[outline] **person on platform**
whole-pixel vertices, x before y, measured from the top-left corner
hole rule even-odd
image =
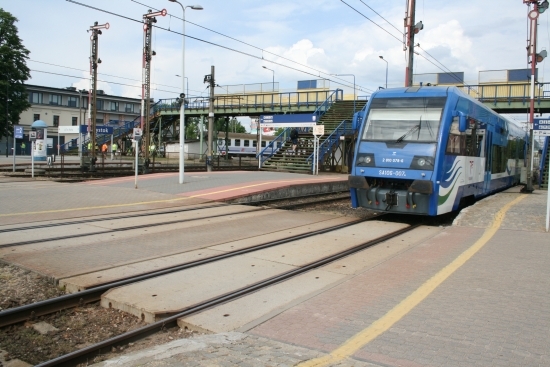
[[[298,143],[298,138],[299,134],[297,129],[295,128],[293,128],[290,134],[290,137],[292,145],[292,152],[295,156]]]
[[[112,157],[116,156],[116,154],[118,147],[116,142],[113,142],[112,146],[111,147]]]
[[[26,145],[23,141],[21,144],[21,155],[25,155],[26,153]]]

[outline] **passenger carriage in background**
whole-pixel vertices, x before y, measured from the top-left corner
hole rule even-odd
[[[496,113],[455,87],[428,86],[382,90],[373,94],[365,109],[354,116],[354,123],[360,124],[349,183],[351,192],[352,206],[401,213],[435,216],[453,211],[480,198],[518,184],[525,159],[525,152],[528,139],[525,131],[511,121]]]
[[[216,142],[218,154],[224,156],[227,154],[229,158],[236,156],[251,157],[255,157],[258,152],[257,146],[258,142],[257,141],[258,137],[256,134],[234,133],[228,133],[227,140],[228,145],[226,142],[226,134],[220,131]],[[267,146],[275,137],[271,136],[262,135],[261,150]],[[279,143],[278,148],[280,148],[281,143]]]

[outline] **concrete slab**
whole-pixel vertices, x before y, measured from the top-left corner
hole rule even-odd
[[[402,223],[380,222],[368,221],[317,236],[307,238],[287,245],[274,247],[245,255],[249,256],[296,266],[304,265],[315,259],[322,258],[336,253],[346,249],[369,241],[400,229],[408,227],[408,225]]]
[[[393,257],[415,246],[443,231],[443,228],[426,226],[380,244],[356,254],[329,264],[323,267],[241,298],[194,315],[179,319],[177,324],[182,328],[206,332],[246,331],[290,308],[350,278],[349,276],[364,272]]]
[[[241,256],[174,273],[123,287],[116,288],[107,292],[102,296],[101,303],[102,307],[119,309],[137,316],[149,323],[156,321],[164,316],[205,300],[272,276],[291,270],[293,266],[258,259]]]
[[[230,242],[220,245],[187,252],[170,256],[166,256],[141,262],[120,266],[110,269],[99,271],[59,280],[59,285],[65,287],[66,292],[71,293],[77,292],[99,284],[116,281],[120,279],[166,268],[192,261],[205,258],[240,249],[253,246],[267,242],[281,239],[315,230],[348,222],[354,219],[342,217],[340,218],[333,218],[320,222],[276,232],[266,234]]]
[[[113,307],[133,314],[150,323],[163,317],[168,313],[172,313],[211,298],[231,291],[305,264],[347,248],[352,247],[404,227],[404,224],[393,223],[364,222],[356,225],[322,235],[281,245],[274,248],[262,250],[236,258],[232,258],[163,276],[127,286],[114,289],[105,293],[100,303],[105,307]]]
[[[245,325],[263,318],[273,313],[277,314],[285,310],[287,306],[300,298],[319,291],[345,278],[345,275],[319,270],[314,270],[304,274],[290,279],[286,281],[267,288],[250,295],[208,310],[202,313],[178,319],[178,326],[183,329],[193,330],[201,332],[212,332],[217,333],[237,330]]]

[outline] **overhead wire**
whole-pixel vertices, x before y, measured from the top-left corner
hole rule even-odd
[[[395,29],[402,35],[403,35],[403,32],[397,28],[381,15],[377,12],[371,7],[364,2],[363,0],[358,0],[362,3],[367,7],[381,18],[384,20],[391,26]]]
[[[403,43],[403,41],[392,34],[378,24],[372,20],[355,8],[349,4],[344,1],[345,0],[339,0],[343,3],[362,16],[368,20],[382,30],[387,33],[391,36],[396,39],[401,43]]]
[[[198,27],[209,31],[235,41],[241,43],[245,45],[261,51],[262,53],[266,53],[296,64],[310,69],[315,71],[319,73],[330,75],[330,74],[315,68],[285,57],[266,50],[257,46],[251,44],[235,38],[220,32],[187,20],[174,15],[169,16],[181,20]],[[130,0],[133,2],[146,7],[158,11],[160,10],[155,8],[148,5],[140,2],[136,0]],[[346,79],[336,78],[342,81]],[[170,25],[168,29],[170,31]]]
[[[296,71],[316,77],[321,77],[320,73],[330,75],[329,73],[323,72],[319,72],[319,75],[299,69],[257,56],[243,51],[237,50],[227,46],[222,45],[185,34],[178,32],[156,25],[154,27],[176,34],[204,43],[221,48],[253,58]],[[106,13],[129,20],[140,23],[142,21],[125,16],[102,9],[91,6],[91,5],[80,3],[74,0],[65,0],[68,2]],[[328,80],[336,84],[348,87],[349,88],[353,88],[351,84],[341,82],[325,77],[324,79]],[[374,92],[372,89],[356,85],[355,88],[361,91],[367,91]]]
[[[36,72],[49,74],[67,77],[78,79],[84,79],[80,76],[77,76],[58,73],[39,70],[34,69],[30,69],[31,71]],[[113,81],[101,80],[97,79],[98,82],[102,82],[114,84],[123,86],[127,86],[135,88],[141,88],[141,85],[137,86],[129,84],[114,82]],[[166,92],[170,93],[174,93],[173,91],[169,91],[156,88],[153,88],[153,90]]]

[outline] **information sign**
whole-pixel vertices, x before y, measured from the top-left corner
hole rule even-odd
[[[313,127],[313,135],[316,136],[320,136],[324,135],[324,125],[316,125],[314,126]]]
[[[14,138],[17,139],[23,139],[24,135],[24,133],[23,126],[15,125],[14,126]]]
[[[279,115],[260,115],[260,128],[269,127],[312,127],[316,125],[316,121],[317,117],[315,114],[283,114]]]
[[[29,133],[29,137],[30,141],[35,141],[37,137],[37,135],[36,131],[30,131]]]
[[[550,119],[546,118],[536,118],[534,119],[533,128],[533,135],[536,136],[550,136]]]
[[[140,140],[142,136],[142,129],[140,128],[134,128],[133,131],[133,140]]]

